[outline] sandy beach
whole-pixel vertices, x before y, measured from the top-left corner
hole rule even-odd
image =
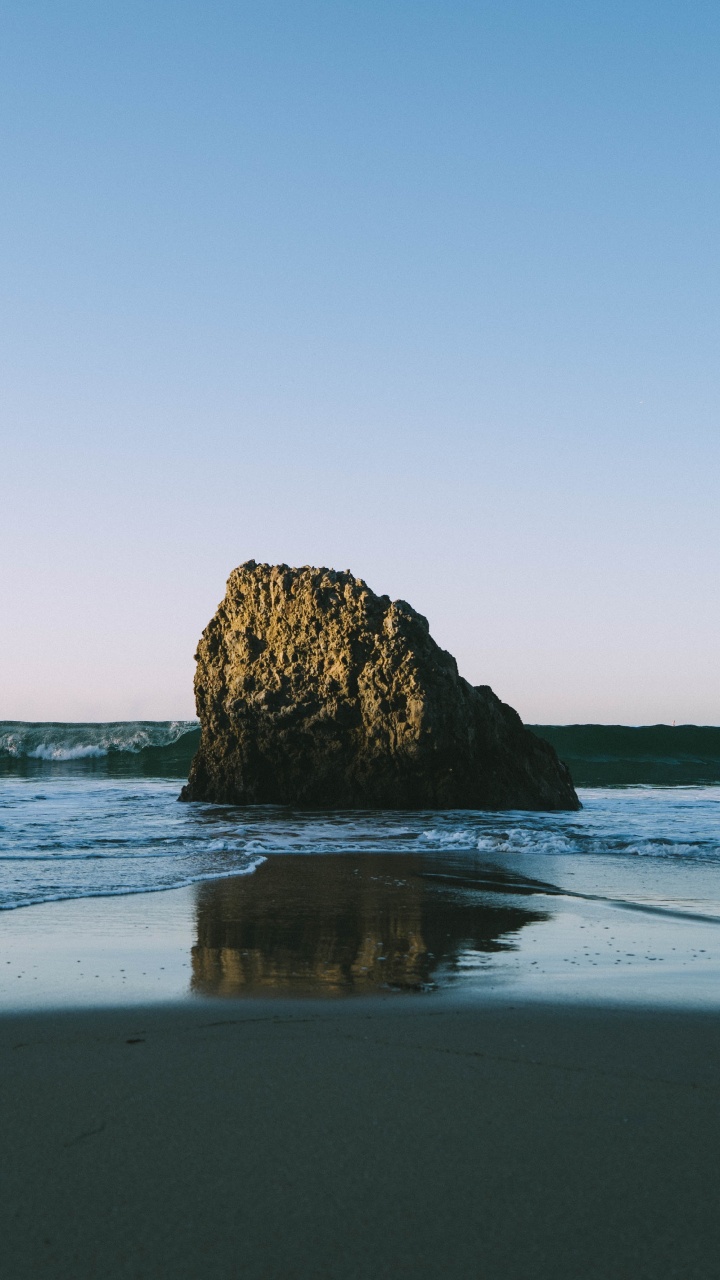
[[[460,1008],[411,996],[406,1001],[296,1002],[203,1001],[177,1006],[5,1016],[0,1022],[3,1075],[2,1114],[3,1194],[0,1204],[5,1275],[15,1277],[297,1277],[560,1277],[707,1278],[717,1275],[720,1020],[714,1014],[544,1005]]]
[[[614,1280],[715,1280],[719,1239],[720,1044],[717,875],[700,864],[680,899],[680,860],[636,859],[622,878],[617,858],[544,854],[487,854],[272,853],[251,872],[162,891],[52,901],[0,913],[0,1223],[4,1276],[53,1280],[287,1279]]]

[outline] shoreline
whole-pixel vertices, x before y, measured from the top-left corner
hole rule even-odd
[[[49,902],[0,913],[0,1012],[182,1003],[207,997],[233,1000],[392,999],[439,1000],[453,1005],[542,1001],[675,1008],[720,1009],[719,921],[574,896],[534,892],[526,880],[458,885],[453,878],[427,875],[427,861],[393,855],[274,855],[252,873],[154,892]]]
[[[156,1280],[216,1280],[438,1280],[714,1280],[720,1233],[717,1211],[720,1078],[720,921],[628,908],[585,893],[589,864],[523,856],[489,863],[400,853],[272,854],[252,872],[173,889],[51,902],[0,913],[1,1213],[5,1267],[14,1280]],[[614,867],[593,863],[591,873],[602,887],[613,884]]]
[[[710,1013],[511,1002],[470,1007],[417,999],[354,1002],[213,1001],[115,1010],[9,1014],[0,1018],[4,1086],[0,1114],[4,1177],[0,1214],[7,1274],[78,1280],[97,1277],[286,1277],[400,1277],[507,1280],[714,1277],[720,1228],[716,1211],[720,1020]]]

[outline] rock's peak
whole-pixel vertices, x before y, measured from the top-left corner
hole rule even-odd
[[[246,581],[279,583],[286,587],[302,585],[316,586],[327,585],[341,585],[359,592],[371,592],[364,580],[355,576],[350,570],[339,570],[326,566],[317,567],[309,565],[294,567],[284,563],[273,564],[248,560],[233,570],[228,579],[228,585]]]

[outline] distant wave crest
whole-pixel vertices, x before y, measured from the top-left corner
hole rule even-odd
[[[92,723],[23,722],[0,721],[0,772],[17,772],[49,765],[105,762],[110,772],[185,775],[199,742],[199,727],[195,721],[144,721]]]

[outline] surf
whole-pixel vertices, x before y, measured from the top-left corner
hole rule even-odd
[[[174,777],[185,778],[199,743],[200,730],[196,721],[132,721],[89,723],[0,721],[0,775],[31,775],[48,772],[92,772],[106,775]]]

